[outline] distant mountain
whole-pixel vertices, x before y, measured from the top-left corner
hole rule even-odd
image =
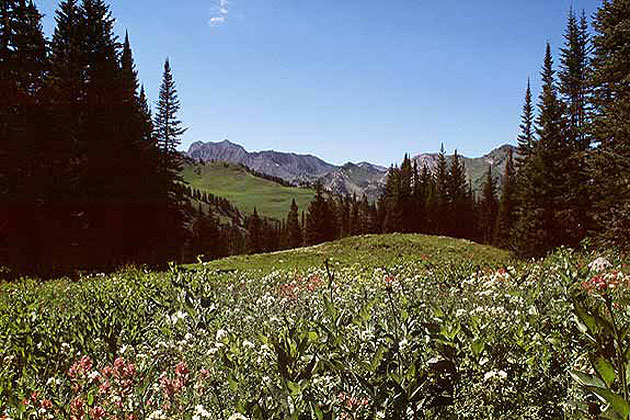
[[[348,194],[351,195],[356,194],[359,199],[365,194],[370,200],[378,199],[384,188],[388,169],[380,166],[364,162],[357,164],[348,163],[320,178],[323,186],[330,191],[334,193],[344,195]]]
[[[217,143],[207,142],[209,143],[197,142],[192,144],[189,149],[188,156],[196,160],[209,161],[220,161],[241,164],[257,172],[280,178],[293,183],[311,182],[339,168],[311,155],[302,155],[271,151],[249,152],[239,145],[225,140]]]
[[[371,200],[377,199],[384,189],[388,169],[380,166],[365,162],[357,164],[349,163],[338,167],[314,156],[271,151],[249,152],[240,145],[225,140],[217,143],[196,142],[191,145],[186,155],[198,161],[220,161],[241,164],[259,173],[280,178],[288,182],[296,184],[312,183],[319,180],[326,189],[338,194],[355,194],[361,198],[364,194]],[[516,150],[512,145],[504,145],[479,158],[462,157],[468,177],[472,181],[473,190],[480,191],[488,166],[492,165],[493,173],[500,187],[509,149]],[[421,169],[425,164],[432,170],[436,166],[438,153],[416,155],[412,159]],[[446,156],[450,164],[452,156]]]

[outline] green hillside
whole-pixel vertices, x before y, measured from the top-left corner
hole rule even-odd
[[[368,235],[349,238],[314,246],[267,254],[235,256],[206,263],[205,267],[222,271],[231,270],[265,272],[274,269],[300,271],[320,267],[328,258],[338,266],[347,267],[358,265],[365,269],[394,265],[401,262],[423,265],[428,264],[459,264],[469,262],[480,265],[491,264],[507,264],[511,258],[510,253],[488,246],[480,245],[470,241],[443,237],[409,234],[391,234],[387,235]]]
[[[313,190],[285,186],[269,180],[255,176],[242,167],[222,162],[210,162],[203,164],[189,164],[185,166],[182,174],[185,181],[195,188],[229,200],[244,214],[250,214],[256,206],[259,214],[280,220],[286,217],[292,199],[296,200],[300,210],[306,210],[315,194]]]

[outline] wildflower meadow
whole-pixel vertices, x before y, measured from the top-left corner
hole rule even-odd
[[[196,419],[531,419],[628,418],[630,383],[630,313],[628,309],[630,278],[621,258],[561,250],[541,261],[519,262],[507,253],[460,240],[395,235],[355,238],[330,245],[258,257],[243,257],[156,272],[134,268],[110,275],[91,275],[78,281],[62,280],[41,284],[29,278],[0,287],[0,419]]]

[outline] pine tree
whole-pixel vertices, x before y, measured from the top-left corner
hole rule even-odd
[[[588,26],[583,12],[580,23],[572,9],[569,14],[565,36],[565,45],[561,52],[561,69],[559,73],[559,91],[564,102],[566,125],[564,132],[565,141],[564,172],[565,180],[563,197],[561,201],[564,208],[560,217],[564,219],[567,245],[576,246],[585,235],[587,230],[592,224],[588,216],[590,208],[590,200],[588,188],[590,180],[586,163],[586,154],[590,148],[591,139],[586,130],[588,122],[588,103],[590,96],[589,75],[590,71],[589,42]]]
[[[181,136],[185,131],[177,115],[180,110],[180,103],[174,79],[171,70],[170,62],[167,58],[164,66],[164,70],[156,112],[154,118],[154,132],[153,137],[160,152],[160,166],[161,171],[159,181],[164,188],[161,202],[163,214],[161,228],[165,229],[164,236],[170,239],[170,243],[165,243],[167,255],[176,256],[180,253],[178,249],[185,236],[185,226],[188,217],[182,210],[185,206],[186,201],[181,191],[181,177],[182,161],[177,149],[181,141]]]
[[[512,233],[515,221],[515,212],[517,188],[515,174],[514,162],[512,148],[508,153],[508,158],[503,177],[502,191],[499,206],[496,226],[494,244],[505,249],[512,247]]]
[[[480,239],[483,243],[490,244],[494,238],[494,234],[497,218],[498,206],[496,194],[496,181],[492,174],[492,166],[489,166],[482,188],[482,194],[478,209],[479,214],[478,219]]]
[[[447,234],[454,237],[467,237],[472,220],[468,210],[468,186],[464,164],[456,150],[455,150],[448,173],[447,184],[448,207],[447,216]]]
[[[592,82],[594,87],[592,103],[594,108],[592,134],[598,146],[593,152],[590,159],[590,174],[595,182],[592,191],[594,203],[593,216],[597,224],[598,236],[602,241],[627,249],[630,243],[630,86],[628,82],[630,74],[630,5],[627,0],[608,0],[599,8],[593,24],[595,31],[593,41],[594,49]]]
[[[172,158],[177,152],[177,148],[181,142],[181,136],[185,133],[186,129],[182,127],[182,122],[178,119],[177,115],[180,110],[180,102],[172,73],[169,58],[164,63],[164,70],[155,119],[154,120],[155,134],[159,147]]]
[[[566,183],[567,159],[571,158],[564,135],[562,103],[558,99],[550,45],[547,44],[546,52],[542,74],[543,86],[539,101],[539,114],[536,122],[538,138],[528,156],[519,167],[519,210],[515,236],[519,241],[518,250],[525,256],[541,255],[551,249],[564,243],[567,235],[572,227],[564,222],[566,218],[562,201]]]
[[[44,223],[40,223],[39,203],[42,199],[43,183],[42,168],[46,155],[42,142],[46,127],[41,93],[48,66],[45,40],[41,24],[41,16],[34,4],[23,0],[5,0],[0,7],[0,103],[0,264],[12,263],[23,268],[36,267],[40,262]]]
[[[566,135],[576,150],[585,150],[590,146],[585,131],[585,127],[587,120],[587,105],[589,85],[589,37],[586,20],[584,13],[580,23],[575,13],[571,8],[568,18],[567,27],[564,35],[565,44],[561,51],[561,60],[559,76],[559,91],[566,104],[567,120]]]
[[[534,123],[535,119],[533,102],[530,81],[528,78],[527,86],[521,119],[520,129],[520,133],[518,137],[518,150],[516,162],[519,169],[522,165],[521,164],[529,158],[535,142],[535,134]]]
[[[437,158],[437,162],[434,177],[435,175],[435,187],[434,202],[435,202],[433,215],[434,229],[434,233],[443,235],[448,233],[449,228],[448,224],[450,220],[450,216],[449,212],[450,208],[449,185],[449,171],[443,143]]]
[[[313,245],[333,240],[335,236],[334,211],[331,210],[329,203],[325,198],[323,194],[323,188],[319,182],[316,186],[316,198],[310,203],[306,220],[306,244]]]
[[[400,214],[400,223],[398,231],[406,233],[412,232],[414,227],[415,221],[412,215],[413,211],[413,169],[411,161],[408,154],[405,154],[403,161],[400,168],[400,183],[396,205]]]
[[[249,253],[254,254],[260,253],[264,250],[263,231],[262,221],[259,216],[255,207],[252,214],[249,219],[248,226],[248,243],[247,248]]]
[[[288,246],[291,249],[297,248],[301,247],[303,242],[302,233],[299,222],[298,217],[298,212],[299,210],[294,198],[293,198],[287,218],[287,224]]]

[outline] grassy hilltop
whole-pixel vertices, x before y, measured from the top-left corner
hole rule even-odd
[[[226,198],[244,214],[251,214],[255,206],[259,214],[280,220],[286,217],[292,199],[296,200],[300,210],[306,210],[315,194],[313,190],[284,186],[273,181],[255,176],[240,166],[222,162],[210,162],[203,164],[187,164],[184,168],[182,175],[184,180],[190,184],[193,188],[210,193],[216,196]]]

